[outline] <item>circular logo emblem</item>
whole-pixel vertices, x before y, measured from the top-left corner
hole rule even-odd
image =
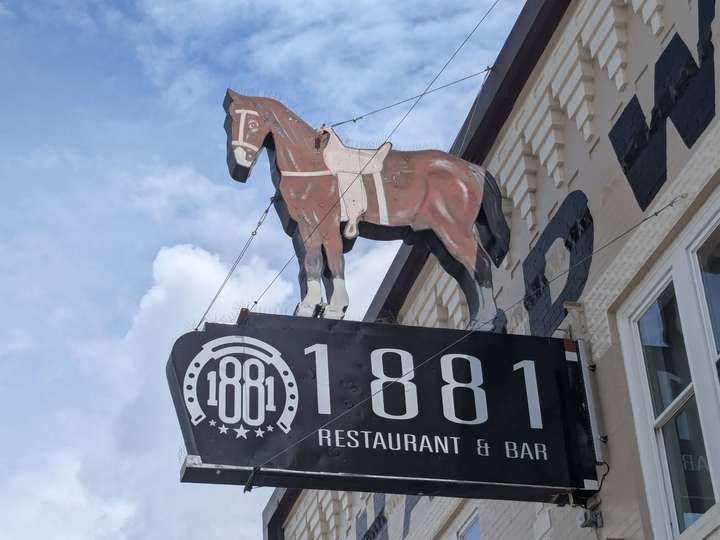
[[[218,429],[219,435],[227,435],[236,439],[261,438],[278,428],[285,433],[289,432],[297,410],[298,390],[295,377],[277,349],[258,339],[242,336],[227,336],[207,342],[189,365],[185,373],[183,383],[183,396],[192,424],[197,425],[208,419],[209,427]]]

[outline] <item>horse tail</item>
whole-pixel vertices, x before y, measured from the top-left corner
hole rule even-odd
[[[476,220],[476,224],[482,246],[489,255],[495,265],[499,266],[505,257],[509,249],[510,237],[510,230],[507,224],[502,208],[502,195],[495,179],[488,171],[471,163],[470,168],[478,181],[484,184],[482,203]]]

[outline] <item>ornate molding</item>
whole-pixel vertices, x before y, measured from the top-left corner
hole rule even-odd
[[[627,32],[628,10],[624,0],[593,0],[585,2],[581,7],[576,19],[581,24],[580,37],[583,46],[587,48],[592,56],[615,84],[618,91],[622,91],[628,83],[627,71],[627,47],[628,39]]]
[[[526,222],[529,229],[533,230],[537,224],[535,213],[535,197],[538,165],[538,161],[522,138],[518,138],[513,146],[503,159],[498,158],[498,177],[505,191],[515,207],[519,210],[521,216]]]
[[[574,39],[568,47],[558,48],[554,59],[558,65],[550,85],[553,96],[557,99],[560,105],[570,119],[574,120],[585,141],[590,143],[596,136],[593,126],[594,112],[593,102],[595,93],[594,86],[594,72],[591,55],[578,39]]]
[[[565,148],[564,130],[566,118],[557,100],[553,97],[551,91],[546,90],[536,105],[523,131],[525,138],[532,152],[539,160],[553,179],[555,187],[559,187],[565,183],[564,167],[565,159],[564,146]]]
[[[625,0],[632,8],[635,13],[641,16],[643,21],[650,26],[654,35],[659,35],[663,30],[665,26],[663,16],[664,0]]]
[[[341,536],[342,520],[342,508],[340,492],[334,491],[318,491],[318,502],[321,509],[321,518],[323,523],[322,530],[328,532],[328,538],[337,538]]]
[[[492,166],[505,193],[527,224],[529,230],[534,231],[537,226],[536,205],[537,171],[541,164],[553,180],[555,187],[565,184],[565,138],[564,134],[566,115],[559,102],[554,96],[547,82],[542,82],[536,89],[535,98],[529,98],[528,106],[520,112],[519,117],[505,138],[512,142],[507,151],[504,146],[497,151],[493,159]],[[589,122],[590,120],[583,119],[583,123]]]
[[[525,220],[530,231],[536,229],[537,219],[535,214],[538,166],[543,165],[556,188],[568,182],[565,175],[565,121],[574,121],[585,143],[592,144],[597,138],[595,102],[597,72],[594,63],[606,73],[618,91],[624,90],[628,83],[628,19],[634,13],[650,26],[654,35],[659,35],[664,29],[663,10],[665,0],[581,0],[578,6],[552,50],[534,86],[521,101],[523,105],[513,113],[507,123],[508,128],[502,136],[503,143],[494,152],[489,165],[497,177],[506,195]]]

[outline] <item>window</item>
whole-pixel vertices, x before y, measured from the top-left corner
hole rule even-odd
[[[714,340],[714,358],[717,377],[720,382],[720,227],[711,235],[698,252],[699,264],[702,275],[702,279],[708,313],[708,317],[710,321]]]
[[[692,384],[673,286],[669,285],[638,321],[639,330],[655,415],[661,415],[684,391],[691,390]]]
[[[462,531],[458,536],[458,540],[481,540],[481,534],[479,521],[477,517],[473,517],[465,526]]]
[[[717,229],[701,247],[698,251],[698,256],[706,302],[709,313],[714,341],[716,357],[715,360],[718,361],[717,355],[720,351],[720,229]]]
[[[628,298],[618,312],[618,321],[632,404],[648,505],[655,539],[670,539],[680,537],[706,514],[720,515],[719,495],[720,487],[720,193],[707,204],[713,211],[700,212],[644,281]]]
[[[673,285],[669,285],[643,314],[638,323],[640,337],[654,413],[654,426],[657,438],[663,441],[675,510],[678,529],[681,533],[715,503],[707,461],[707,457],[694,392]]]

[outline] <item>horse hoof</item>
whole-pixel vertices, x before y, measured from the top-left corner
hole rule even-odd
[[[294,311],[293,315],[300,317],[311,317],[309,318],[315,317],[318,310],[318,305],[313,305],[301,303],[298,303]]]
[[[490,326],[487,321],[483,321],[476,319],[470,321],[468,326],[468,330],[482,332],[487,332],[490,330]]]
[[[357,224],[355,223],[348,222],[344,228],[343,235],[346,239],[351,240],[355,239],[359,235],[359,230]]]
[[[492,332],[499,334],[507,334],[507,318],[503,310],[498,310],[497,314],[493,321],[493,325]]]
[[[322,318],[340,320],[344,318],[346,308],[340,309],[334,308],[328,305],[325,308],[322,314]]]

